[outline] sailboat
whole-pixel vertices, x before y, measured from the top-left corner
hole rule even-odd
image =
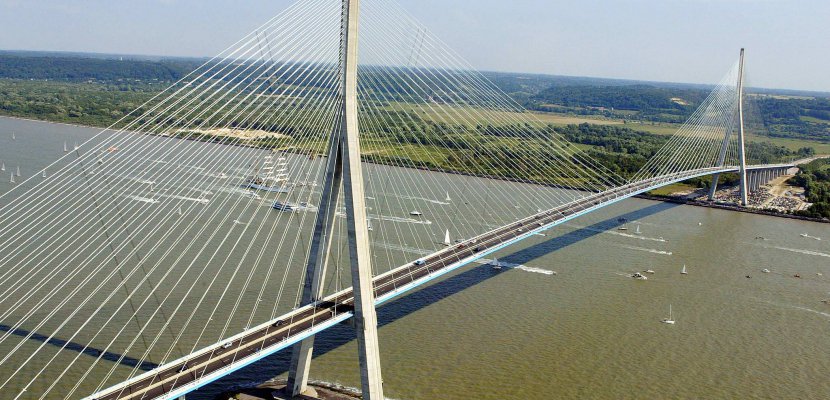
[[[68,152],[68,148],[67,143],[68,142],[64,141],[63,150],[64,152]]]
[[[669,314],[668,318],[664,318],[661,322],[667,324],[675,324],[675,320],[673,320],[671,303],[669,306]]]
[[[6,171],[5,163],[3,161],[2,164],[0,166],[0,171]]]
[[[371,221],[371,219],[367,218],[367,230],[369,231],[373,231],[373,227]]]
[[[640,228],[640,224],[637,224],[635,233],[637,234],[641,234]]]
[[[445,235],[444,242],[442,243],[446,246],[450,246],[451,245],[450,234],[448,229],[447,228]]]
[[[42,178],[46,178],[46,170],[44,169],[41,174]]]
[[[450,202],[451,200],[451,198],[448,191],[447,190],[445,201]]]
[[[10,183],[16,183],[15,180],[13,172],[10,176]]]
[[[247,180],[243,187],[253,189],[277,193],[288,193],[288,189],[281,186],[282,182],[287,182],[288,178],[286,157],[279,157],[274,163],[272,156],[268,155],[263,158],[263,162],[256,174]]]
[[[686,265],[684,263],[682,270],[681,269],[681,274],[684,275],[688,274],[686,269]]]
[[[12,140],[16,140],[16,136],[14,132],[12,132],[12,136],[11,134]]]
[[[15,173],[16,176],[20,177],[21,175],[20,167],[18,166]]]
[[[77,140],[74,144],[74,150],[78,150],[79,148],[79,144],[78,146]]]

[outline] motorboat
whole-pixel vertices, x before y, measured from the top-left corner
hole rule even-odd
[[[771,271],[769,269],[765,268],[761,270],[763,271],[761,272],[766,273],[770,273]]]
[[[638,272],[636,272],[630,276],[633,278],[639,280],[647,280],[648,278],[642,274]]]
[[[655,271],[650,269],[645,271],[645,272],[649,274],[655,274]]]
[[[420,211],[414,210],[412,212],[411,210],[409,214],[412,216],[419,216],[423,215]]]
[[[501,270],[502,269],[502,265],[495,257],[489,264],[491,265],[493,269],[497,270]]]

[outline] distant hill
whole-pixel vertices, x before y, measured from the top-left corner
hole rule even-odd
[[[199,65],[204,61],[195,59],[161,59],[157,60],[128,58],[123,59],[118,56],[58,53],[18,52],[0,52],[0,79],[28,79],[41,80],[84,81],[93,80],[105,82],[122,81],[176,81]]]

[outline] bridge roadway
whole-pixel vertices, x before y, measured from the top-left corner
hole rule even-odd
[[[87,398],[98,400],[133,399],[169,399],[178,397],[251,363],[351,317],[353,310],[353,294],[351,288],[334,294],[314,304],[296,309],[278,319],[251,329],[217,344],[161,366]],[[627,184],[604,192],[591,194],[567,204],[539,213],[446,248],[431,255],[373,278],[375,298],[381,303],[499,249],[585,213],[661,186],[700,176],[735,171],[734,167],[707,168],[673,174]],[[778,165],[767,168],[782,167]]]

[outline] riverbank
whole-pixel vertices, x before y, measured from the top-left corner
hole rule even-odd
[[[822,219],[783,213],[766,210],[743,207],[735,204],[684,199],[679,197],[650,195],[646,194],[642,194],[634,197],[643,199],[702,207],[713,208],[746,213],[770,216],[805,221],[823,223],[830,223],[830,219],[824,218]]]
[[[275,399],[273,392],[280,391],[286,386],[286,379],[282,378],[269,381],[255,387],[224,393],[216,397],[215,400],[271,400]],[[360,392],[356,389],[321,381],[311,381],[308,386],[316,392],[315,396],[300,396],[294,398],[296,399],[311,400],[361,400]]]

